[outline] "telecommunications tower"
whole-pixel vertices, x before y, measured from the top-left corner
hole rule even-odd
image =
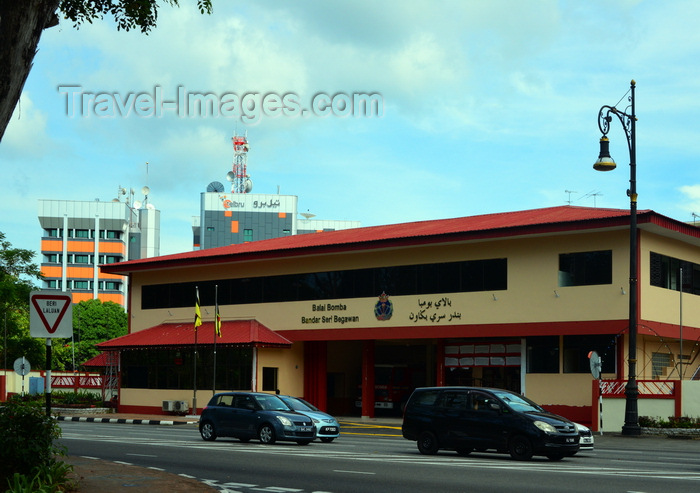
[[[247,154],[249,149],[249,145],[247,139],[247,131],[245,136],[234,135],[232,139],[234,153],[232,171],[227,172],[227,180],[232,183],[231,188],[231,193],[247,193],[251,192],[253,186],[252,181],[247,173]]]

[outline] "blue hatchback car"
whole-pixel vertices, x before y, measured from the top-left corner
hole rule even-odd
[[[272,444],[278,441],[294,441],[301,445],[307,445],[316,438],[316,429],[310,417],[291,410],[280,398],[272,394],[252,392],[227,392],[214,395],[202,412],[199,421],[199,430],[203,439],[209,441],[214,440],[218,437],[234,437],[243,442],[256,438],[263,444]]]

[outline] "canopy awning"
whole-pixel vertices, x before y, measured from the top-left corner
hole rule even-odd
[[[194,346],[195,342],[195,333],[192,322],[186,323],[165,323],[97,344],[98,348],[103,351],[126,349],[166,348],[174,348]],[[216,344],[223,346],[243,346],[289,348],[293,344],[289,340],[254,320],[236,320],[232,321],[221,321],[221,337],[216,337]],[[198,345],[213,345],[215,336],[214,321],[204,322],[197,329],[196,341]]]

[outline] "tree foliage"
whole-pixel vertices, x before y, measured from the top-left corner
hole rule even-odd
[[[127,31],[138,28],[146,34],[156,27],[159,3],[163,3],[173,6],[179,6],[179,0],[97,0],[0,0],[0,67],[4,67],[0,72],[0,141],[1,141],[30,71],[43,30],[58,25],[60,17],[67,19],[77,28],[82,24],[104,19],[105,16],[111,16],[116,23],[117,29]],[[197,0],[197,7],[201,13],[212,13],[212,0]]]
[[[98,299],[84,300],[73,306],[73,340],[67,340],[64,347],[71,350],[62,352],[59,348],[60,357],[57,366],[72,370],[73,346],[75,349],[75,366],[78,367],[86,361],[100,353],[95,344],[127,334],[128,327],[128,317],[122,306],[111,301],[103,302]],[[66,360],[71,357],[71,364]]]
[[[29,327],[29,300],[30,292],[35,288],[33,281],[41,278],[40,270],[32,261],[35,253],[30,250],[14,248],[4,233],[0,231],[0,321],[3,331],[0,343],[3,349],[3,359],[0,364],[6,367],[11,366],[15,359],[25,356],[34,368],[43,368],[42,361],[44,352],[41,341],[30,336]]]

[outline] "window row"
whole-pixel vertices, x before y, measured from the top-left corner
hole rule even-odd
[[[95,238],[95,229],[68,229],[67,238]],[[99,239],[122,239],[122,231],[112,230],[99,230]],[[63,238],[63,228],[46,228],[44,231],[44,236],[51,238]]]
[[[194,352],[190,349],[146,349],[121,351],[121,388],[167,389],[192,390],[194,383],[195,374],[194,363]],[[216,354],[217,363],[215,389],[242,389],[251,388],[253,352],[251,348],[241,348],[219,347]],[[214,384],[214,359],[213,348],[201,347],[197,350],[196,389],[211,389]],[[263,385],[270,386],[266,380]]]
[[[700,295],[700,265],[653,252],[650,253],[650,285],[668,289],[693,294]]]
[[[218,286],[218,301],[219,305],[360,298],[365,297],[377,297],[383,292],[391,296],[463,292],[507,290],[507,260],[495,259],[348,270],[236,279],[223,279],[208,281],[151,285],[144,286],[142,290],[142,309],[170,308],[194,306],[195,290],[199,289],[201,305],[214,305],[215,286]]]
[[[527,367],[527,373],[590,373],[590,362],[589,355],[591,351],[596,351],[601,358],[602,366],[602,373],[616,373],[616,349],[618,335],[574,335],[554,336],[542,336],[530,337],[526,338],[527,351],[526,355]]]
[[[94,290],[94,281],[90,280],[66,280],[66,289],[71,290]],[[103,291],[108,291],[112,290],[116,291],[120,291],[122,287],[122,283],[118,281],[98,281],[98,290]],[[45,280],[45,287],[49,289],[63,289],[63,284],[62,280]]]
[[[87,254],[67,254],[66,259],[68,264],[86,264],[93,265],[96,256]],[[98,265],[116,263],[123,261],[123,257],[119,255],[98,255]],[[56,263],[60,264],[63,263],[63,254],[51,253],[49,254],[44,254],[44,263]]]

